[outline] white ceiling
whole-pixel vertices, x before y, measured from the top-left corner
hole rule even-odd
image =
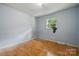
[[[42,7],[41,5],[37,5],[37,3],[6,3],[5,5],[9,6],[21,11],[28,13],[32,15],[37,16],[45,15],[51,13],[56,12],[63,9],[69,8],[73,6],[74,6],[78,5],[74,3],[43,3]]]

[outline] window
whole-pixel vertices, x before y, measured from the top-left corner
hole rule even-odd
[[[47,27],[48,29],[52,29],[53,31],[53,33],[55,33],[57,29],[56,26],[57,18],[55,17],[53,17],[47,20]]]

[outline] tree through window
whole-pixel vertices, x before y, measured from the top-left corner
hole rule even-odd
[[[50,27],[53,31],[53,33],[55,33],[57,29],[56,26],[57,18],[55,17],[53,17],[47,20],[47,25],[49,29]]]

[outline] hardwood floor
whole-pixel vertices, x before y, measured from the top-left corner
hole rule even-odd
[[[55,55],[56,57],[56,55],[61,56],[79,56],[79,48],[66,45],[58,44],[58,43],[46,40],[38,39],[35,39],[31,40],[27,42],[25,42],[16,46],[6,49],[2,50],[0,50],[0,55],[3,56],[51,56]]]

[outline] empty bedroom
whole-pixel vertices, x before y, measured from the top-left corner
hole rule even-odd
[[[79,56],[79,25],[78,27],[79,23],[79,4],[77,3],[0,3],[0,56]]]

